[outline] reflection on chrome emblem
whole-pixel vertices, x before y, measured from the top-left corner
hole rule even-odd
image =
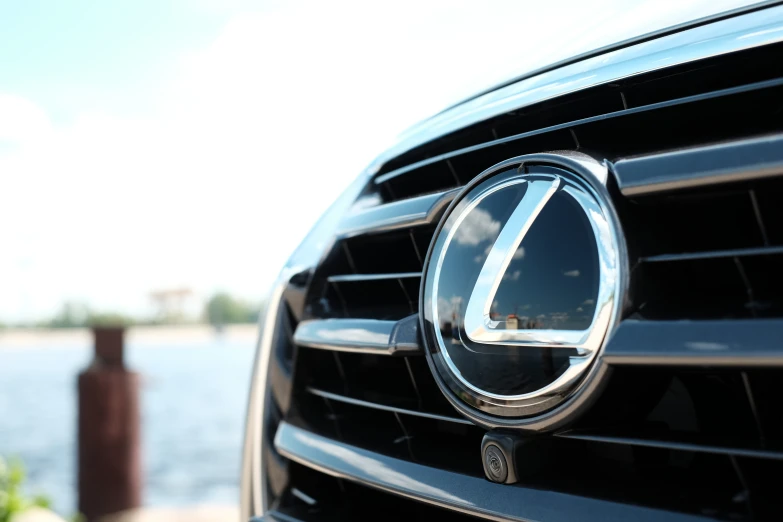
[[[605,193],[606,168],[583,154],[540,154],[518,158],[493,167],[469,186],[450,208],[435,237],[429,255],[422,298],[423,328],[429,361],[442,388],[463,413],[479,415],[478,421],[489,425],[483,414],[502,419],[501,425],[550,412],[575,395],[595,371],[595,360],[617,317],[624,285],[625,253],[618,226]]]

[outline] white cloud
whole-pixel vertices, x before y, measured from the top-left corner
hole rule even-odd
[[[493,245],[489,244],[484,251],[484,255],[477,255],[473,258],[475,263],[480,263],[484,262],[492,249]],[[525,251],[524,247],[520,246],[514,253],[512,259],[515,260],[523,259],[525,255]],[[494,233],[489,237],[494,237],[495,233]]]
[[[159,79],[155,109],[133,119],[110,113],[83,112],[67,125],[52,125],[52,117],[30,97],[0,92],[0,172],[4,180],[0,199],[0,229],[4,242],[0,265],[0,319],[13,321],[49,315],[65,299],[84,300],[98,307],[138,313],[150,310],[147,294],[151,289],[187,285],[202,295],[220,287],[253,299],[261,296],[290,252],[341,190],[404,128],[452,103],[510,76],[567,56],[567,47],[538,45],[549,38],[554,22],[562,33],[583,44],[586,38],[617,38],[608,31],[595,31],[589,19],[619,27],[611,13],[620,0],[568,4],[568,18],[559,3],[540,4],[530,20],[530,7],[514,1],[498,2],[491,10],[470,1],[401,2],[384,5],[368,2],[280,2],[264,12],[244,13],[245,3],[235,0],[228,8],[235,16],[212,43],[182,57],[170,80]],[[476,211],[472,222],[458,232],[458,241],[472,246],[498,233],[500,224]],[[647,21],[624,14],[630,33]],[[672,11],[647,1],[648,11],[663,15]],[[200,0],[202,8],[223,9],[216,0]],[[610,42],[590,40],[594,48]]]
[[[511,273],[505,273],[503,277],[504,281],[505,280],[517,281],[519,278],[521,274],[521,270],[516,270]]]
[[[15,148],[28,145],[48,139],[51,134],[52,126],[48,116],[44,110],[32,101],[16,95],[0,93],[0,147],[4,144]]]
[[[463,299],[458,296],[453,296],[449,299],[440,296],[437,301],[438,309],[438,315],[441,325],[447,322],[452,322],[455,311],[460,317],[462,313],[462,305]]]
[[[480,244],[482,242],[494,239],[497,235],[500,229],[500,222],[491,218],[493,217],[485,210],[477,208],[468,214],[457,229],[454,238],[459,244],[473,246]]]

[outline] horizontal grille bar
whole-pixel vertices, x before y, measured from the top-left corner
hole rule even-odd
[[[473,425],[473,423],[461,417],[441,415],[406,408],[402,408],[364,400],[333,393],[310,387],[306,390],[311,394],[331,400],[337,401],[373,409],[377,409],[397,413],[431,419],[442,421],[468,425]]]
[[[470,100],[431,118],[409,131],[398,145],[388,152],[388,159],[381,173],[412,163],[422,156],[421,146],[432,140],[433,135],[446,136],[512,111],[520,111],[547,101],[592,88],[637,77],[646,73],[662,70],[732,53],[736,53],[780,41],[780,32],[775,30],[783,14],[783,9],[769,8],[759,12],[742,16],[654,39],[606,54],[601,54],[544,72],[535,72],[525,79]],[[427,150],[426,155],[433,155],[448,147]],[[640,68],[640,60],[646,65]]]
[[[350,274],[329,276],[327,280],[331,283],[352,282],[358,282],[378,280],[398,279],[421,278],[421,272],[407,272],[405,273],[371,274]]]
[[[641,258],[640,262],[648,263],[667,262],[708,259],[741,257],[765,255],[783,254],[783,247],[761,247],[757,248],[749,248],[722,250],[676,254],[665,254]]]
[[[250,520],[250,522],[303,522],[303,520],[277,511],[273,510],[268,512],[261,517],[255,517]]]
[[[636,446],[705,453],[720,454],[733,456],[783,460],[783,452],[758,448],[747,448],[725,445],[707,444],[699,436],[699,442],[694,442],[672,439],[667,440],[605,433],[598,431],[579,431],[560,432],[559,437],[605,443]]]
[[[783,134],[764,137],[734,141],[618,160],[614,165],[620,191],[627,196],[639,196],[716,184],[764,178],[783,174]]]
[[[608,364],[620,366],[683,366],[726,367],[783,367],[783,319],[754,319],[750,320],[682,321],[649,321],[627,320],[621,323],[604,350],[603,359]]]
[[[298,463],[327,474],[409,498],[493,520],[522,520],[656,521],[665,516],[667,520],[683,521],[708,520],[707,518],[594,499],[549,491],[515,486],[499,486],[484,479],[409,462],[348,445],[281,422],[275,437],[275,446],[281,454]]]
[[[783,85],[783,79],[778,78],[743,85],[674,99],[583,118],[506,137],[455,150],[420,161],[416,163],[382,175],[375,179],[375,183],[379,185],[389,182],[400,176],[412,175],[415,171],[434,164],[454,159],[458,157],[521,140],[576,128],[589,124],[658,110],[703,101],[776,87]]]
[[[423,353],[418,341],[418,316],[414,315],[399,321],[387,321],[368,319],[329,319],[301,321],[294,334],[294,342],[300,346],[337,351],[383,355],[415,355]]]
[[[441,213],[457,194],[459,190],[449,190],[394,202],[372,207],[348,214],[340,224],[337,234],[341,239],[365,233],[373,233],[425,225],[435,223],[439,218]]]

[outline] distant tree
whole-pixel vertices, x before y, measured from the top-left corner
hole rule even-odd
[[[129,326],[137,323],[134,319],[119,313],[111,312],[93,312],[87,306],[82,303],[74,302],[65,302],[58,313],[51,319],[42,323],[41,326],[52,328],[69,328],[99,326]]]
[[[43,325],[53,328],[66,328],[81,327],[86,325],[90,315],[90,310],[85,304],[77,302],[65,302],[58,313],[50,320]]]
[[[89,326],[96,326],[100,327],[115,326],[130,326],[137,323],[134,319],[128,316],[119,313],[111,312],[98,313],[90,314],[86,324]]]
[[[225,292],[221,292],[212,296],[206,304],[205,315],[209,323],[215,326],[220,326],[226,324],[251,323],[257,320],[260,308],[249,303],[243,300],[237,299]]]

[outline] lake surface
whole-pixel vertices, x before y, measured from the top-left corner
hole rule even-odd
[[[201,504],[234,504],[238,503],[240,462],[245,410],[254,348],[253,340],[215,339],[191,342],[131,343],[126,350],[126,365],[142,374],[142,425],[145,481],[144,504],[156,506],[175,506]],[[87,343],[83,346],[0,348],[0,455],[21,457],[28,471],[28,492],[45,494],[53,500],[55,510],[67,516],[76,510],[76,377],[92,358],[92,347]]]

